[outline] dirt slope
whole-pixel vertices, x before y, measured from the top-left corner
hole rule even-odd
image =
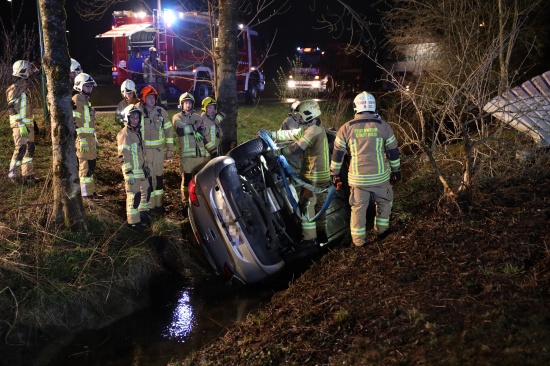
[[[189,358],[186,363],[191,365],[410,365],[417,364],[442,365],[550,365],[550,232],[550,168],[547,154],[540,165],[520,169],[511,166],[511,175],[486,180],[475,194],[473,203],[461,211],[455,206],[420,201],[412,212],[396,206],[392,221],[394,231],[386,240],[358,249],[348,245],[335,249],[316,263],[286,290],[275,295],[268,307],[257,314],[251,314],[245,322],[237,325],[218,341]],[[411,192],[397,193],[396,201],[410,199]],[[435,178],[431,189],[437,191]],[[423,186],[423,192],[430,190],[430,186]],[[411,194],[422,195],[419,190]]]

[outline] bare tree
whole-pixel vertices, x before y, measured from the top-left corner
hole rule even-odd
[[[48,93],[48,102],[51,118],[51,128],[52,150],[54,202],[52,218],[56,223],[63,223],[72,230],[85,231],[87,227],[79,183],[75,141],[75,129],[72,113],[69,74],[70,61],[66,36],[66,17],[64,0],[39,0],[44,42],[44,51],[43,66],[47,77]]]
[[[395,0],[395,6],[384,15],[389,31],[389,39],[395,53],[407,57],[414,56],[409,69],[404,71],[405,78],[393,80],[398,92],[400,113],[396,115],[402,127],[401,131],[408,141],[420,147],[427,155],[439,175],[447,196],[452,197],[459,191],[468,192],[474,181],[476,164],[482,153],[479,149],[500,130],[489,129],[487,115],[483,111],[483,105],[500,91],[505,90],[534,60],[529,61],[530,49],[538,46],[536,38],[527,41],[526,30],[536,27],[534,12],[543,2],[513,0],[510,8],[504,0],[492,1],[465,0],[450,2],[443,2],[431,0]],[[459,141],[463,146],[464,155],[452,159],[462,165],[464,173],[454,188],[436,162],[434,154],[444,154],[446,147]],[[500,5],[499,12],[495,15],[494,8]],[[419,51],[423,46],[425,51]]]
[[[389,43],[385,44],[394,56],[392,62],[385,62],[378,57],[375,33],[375,24],[345,4],[346,0],[336,0],[341,9],[326,13],[323,25],[337,38],[344,28],[350,44],[362,45],[367,56],[383,70],[394,90],[390,95],[396,103],[389,117],[395,121],[404,147],[426,153],[443,186],[446,197],[454,198],[458,192],[468,192],[474,181],[477,163],[491,153],[479,149],[501,130],[490,127],[488,115],[483,112],[483,105],[521,77],[536,62],[534,56],[543,42],[535,36],[537,32],[543,33],[545,21],[537,12],[544,4],[539,0],[460,0],[450,1],[428,0],[393,0],[388,3],[382,18]],[[444,160],[451,164],[461,164],[464,173],[459,181],[452,179],[440,162]],[[464,154],[451,157],[447,147],[461,142]]]
[[[237,91],[237,53],[238,11],[238,2],[235,0],[219,0],[219,33],[218,50],[219,54],[217,86],[219,103],[223,105],[226,115],[223,125],[222,123],[223,136],[221,147],[224,153],[228,151],[237,144],[237,110],[238,106]]]

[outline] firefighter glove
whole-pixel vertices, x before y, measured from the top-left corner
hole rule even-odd
[[[397,171],[392,171],[390,177],[390,184],[394,184],[400,182],[402,178],[401,171],[399,170]]]
[[[85,138],[81,138],[80,141],[80,149],[79,149],[81,153],[85,153],[89,152],[89,146],[86,139]]]
[[[194,137],[197,142],[199,142],[203,141],[203,136],[200,132],[196,131],[194,133]]]
[[[150,177],[151,175],[150,168],[148,166],[144,166],[143,169],[144,173],[146,177]]]
[[[19,132],[21,137],[26,137],[30,134],[29,133],[28,129],[24,123],[23,123],[19,125]]]
[[[339,175],[331,175],[331,180],[332,184],[336,187],[336,190],[339,190],[341,188],[342,184],[342,183],[341,179]]]
[[[136,180],[133,174],[129,174],[131,175],[128,175],[126,180],[129,185],[131,185],[135,184]]]

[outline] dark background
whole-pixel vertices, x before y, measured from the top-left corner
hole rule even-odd
[[[327,31],[319,29],[318,20],[326,7],[334,2],[329,0],[321,1],[317,0],[315,8],[310,7],[313,1],[303,0],[288,2],[292,5],[286,5],[284,13],[272,16],[268,21],[255,27],[258,31],[264,45],[273,42],[269,57],[266,61],[264,68],[268,79],[274,78],[279,67],[287,65],[287,60],[298,46],[307,44],[329,42],[334,41]],[[111,39],[96,39],[96,35],[106,32],[111,28],[111,16],[113,11],[118,10],[149,11],[157,7],[157,0],[146,0],[149,9],[143,7],[136,1],[130,1],[112,6],[103,16],[95,20],[85,21],[76,13],[76,6],[77,0],[66,0],[67,20],[67,35],[70,56],[75,59],[81,64],[84,71],[97,78],[104,76],[110,76]],[[14,0],[10,3],[6,0],[0,0],[0,12],[3,25],[5,29],[11,29],[12,19],[17,19],[16,27],[21,30],[24,25],[38,32],[37,23],[37,0]],[[366,1],[351,0],[347,2],[358,12],[366,13],[369,8]],[[164,0],[162,4],[163,9],[172,8],[181,2]],[[191,7],[200,6],[201,1],[186,1],[189,6],[188,10],[205,10]],[[273,13],[273,7],[270,12],[261,14],[262,19]],[[38,44],[34,61],[40,57]]]

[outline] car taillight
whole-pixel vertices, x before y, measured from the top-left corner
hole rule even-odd
[[[233,271],[227,262],[225,262],[223,268],[223,274],[228,278],[232,278],[234,273]]]
[[[196,194],[196,189],[195,191],[196,185],[195,178],[193,178],[189,184],[188,190],[191,204],[192,204],[197,207],[201,206],[200,205],[198,198]]]

